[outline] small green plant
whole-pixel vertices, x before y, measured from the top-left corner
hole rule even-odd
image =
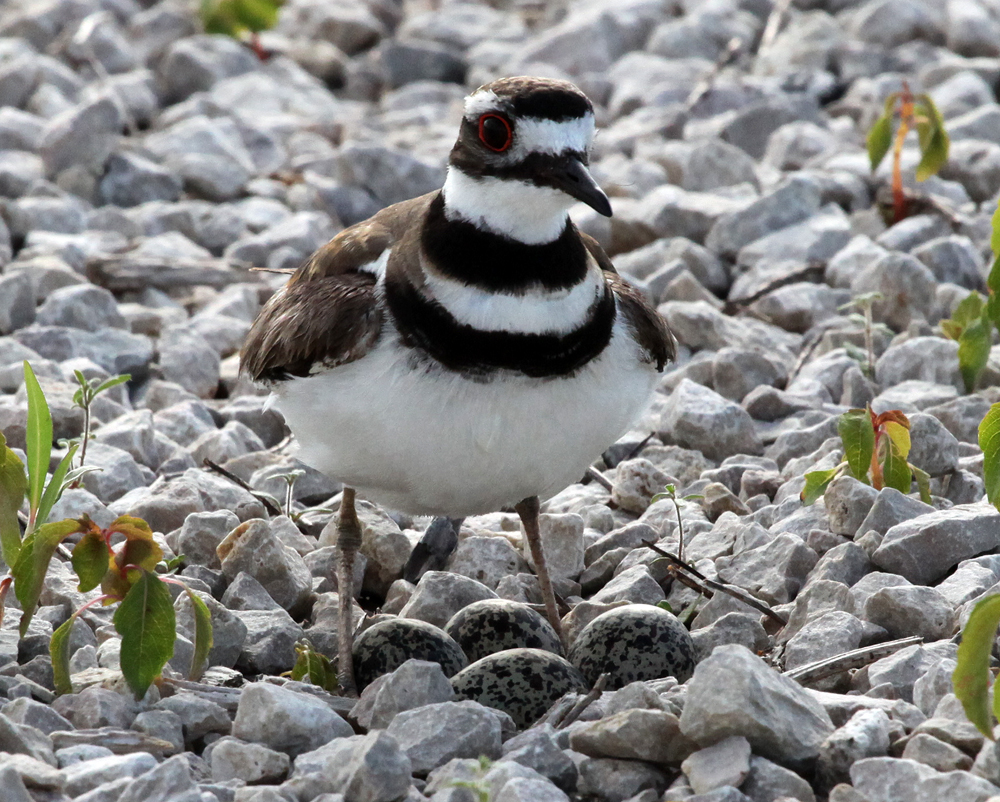
[[[957,305],[951,317],[941,321],[940,326],[943,335],[958,342],[958,360],[966,390],[970,394],[975,388],[979,377],[987,365],[992,346],[994,328],[1000,328],[1000,206],[992,217],[991,248],[995,258],[987,278],[987,295],[985,299],[978,291],[973,291]]]
[[[474,779],[470,780],[460,780],[458,779],[450,781],[449,786],[457,788],[462,788],[470,790],[476,797],[476,802],[490,802],[490,789],[485,780],[485,776],[492,767],[492,761],[488,758],[484,756],[480,756],[478,760],[479,764],[476,770],[478,776]]]
[[[91,438],[92,419],[91,414],[91,408],[94,400],[100,394],[131,379],[129,374],[116,375],[103,381],[97,378],[88,380],[81,371],[77,370],[73,374],[79,387],[74,394],[73,399],[74,405],[84,409],[84,426],[79,440],[80,444],[80,468],[85,464],[88,443]],[[79,479],[73,484],[78,487]]]
[[[273,509],[277,510],[297,524],[308,515],[331,515],[335,511],[330,508],[319,506],[296,510],[294,504],[294,487],[297,482],[306,472],[301,469],[293,469],[287,472],[273,475],[272,479],[282,479],[286,484],[281,502],[270,494],[260,491],[254,491],[257,497],[273,505]]]
[[[687,502],[704,498],[704,496],[697,494],[689,494],[679,499],[676,495],[676,487],[672,484],[666,484],[663,492],[654,495],[651,501],[653,503],[664,498],[671,500],[674,506],[678,529],[678,550],[677,559],[683,561],[684,557],[684,537],[683,524],[681,516],[681,507]]]
[[[227,35],[240,41],[245,34],[249,34],[249,43],[254,52],[263,60],[266,55],[260,45],[258,34],[277,25],[279,11],[285,0],[202,0],[199,15],[206,33]]]
[[[989,697],[990,663],[991,652],[1000,622],[1000,595],[994,594],[983,599],[976,604],[963,630],[957,654],[957,664],[952,676],[954,692],[962,704],[967,717],[985,737],[994,741],[992,716],[1000,717],[1000,694],[993,694],[992,715]]]
[[[294,486],[300,477],[305,475],[305,471],[300,469],[294,469],[285,473],[279,474],[275,477],[284,480],[286,484],[284,496],[283,513],[291,519],[294,513],[293,506],[293,498]]]
[[[0,434],[0,547],[10,573],[0,583],[0,624],[7,592],[12,587],[22,609],[19,634],[24,637],[34,616],[52,557],[66,538],[80,536],[69,557],[82,593],[101,587],[101,595],[86,603],[55,630],[49,643],[56,689],[61,693],[71,692],[68,641],[73,624],[84,611],[95,604],[119,604],[112,621],[122,638],[120,669],[137,698],[141,698],[173,654],[176,635],[173,601],[165,582],[179,585],[187,592],[193,606],[195,622],[194,647],[191,677],[200,675],[212,643],[211,617],[206,604],[178,579],[156,573],[166,569],[162,551],[148,525],[140,519],[122,515],[103,530],[87,517],[48,522],[49,512],[75,474],[69,468],[77,447],[72,444],[49,480],[45,482],[52,444],[52,421],[47,401],[28,363],[24,363],[28,403],[26,438],[27,470]],[[28,503],[27,525],[22,539],[18,514],[26,495]],[[115,534],[124,539],[118,546],[111,546]]]
[[[282,675],[296,681],[303,681],[313,684],[331,693],[336,693],[339,687],[336,668],[326,656],[316,651],[308,640],[303,639],[295,644],[296,661],[292,669]]]
[[[848,316],[848,320],[861,327],[864,334],[865,348],[863,353],[852,344],[845,344],[845,349],[851,357],[861,363],[861,369],[868,378],[874,378],[875,364],[876,359],[874,351],[874,335],[876,331],[890,335],[893,331],[883,323],[875,323],[873,319],[873,305],[884,298],[880,292],[871,292],[856,296],[849,302],[839,307],[837,311],[846,311],[850,309],[858,310]]]
[[[957,664],[953,676],[954,692],[962,704],[968,718],[986,738],[994,740],[992,718],[1000,716],[1000,694],[993,693],[992,712],[989,697],[990,659],[1000,622],[1000,594],[994,594],[981,599],[973,609],[963,630],[957,656]],[[979,426],[978,437],[984,458],[984,482],[989,502],[1000,510],[1000,403],[992,405]]]
[[[979,425],[978,434],[979,444],[984,456],[984,483],[989,502],[1000,509],[1000,403],[992,405]]]
[[[187,593],[195,614],[194,653],[188,677],[196,679],[204,668],[212,642],[211,615],[204,601],[179,579],[157,573],[168,568],[162,561],[163,553],[147,524],[140,519],[122,515],[104,530],[85,517],[46,525],[52,529],[31,548],[45,551],[30,559],[20,560],[14,571],[15,589],[24,610],[21,625],[22,635],[37,603],[49,562],[58,544],[69,535],[82,534],[71,555],[71,565],[79,580],[78,591],[87,592],[100,586],[102,594],[79,608],[53,634],[50,645],[56,689],[61,693],[72,692],[69,671],[68,639],[74,622],[85,609],[96,604],[119,604],[113,618],[115,628],[121,636],[121,671],[137,698],[141,699],[173,654],[176,637],[176,625],[173,600],[166,583],[178,585]],[[124,535],[125,541],[115,549],[110,545],[114,534]],[[22,554],[30,548],[27,540]]]
[[[944,336],[958,342],[958,362],[967,394],[973,392],[978,378],[987,365],[992,344],[993,323],[990,318],[987,300],[978,291],[973,291],[958,304],[950,318],[941,321],[940,327]]]
[[[72,443],[48,482],[46,482],[52,447],[52,422],[50,410],[42,390],[28,362],[24,362],[24,375],[28,406],[28,415],[26,431],[26,449],[27,465],[26,488],[29,507],[26,534],[30,534],[47,521],[49,513],[67,485],[73,482],[81,473],[70,469],[78,446]],[[17,556],[17,547],[12,540],[4,543],[3,557],[8,566],[12,566]],[[11,454],[4,464],[13,472],[17,471],[15,464],[25,470],[16,455]],[[17,498],[18,510],[22,501]],[[20,533],[18,529],[18,545],[20,541]]]
[[[929,95],[925,94],[914,95],[904,80],[902,91],[890,94],[885,101],[883,113],[874,123],[867,137],[867,148],[872,170],[876,170],[891,148],[893,152],[892,181],[893,207],[893,221],[898,222],[907,216],[907,206],[902,174],[901,160],[904,144],[909,132],[916,128],[921,158],[916,169],[916,180],[922,181],[937,173],[947,160],[950,142],[942,117]],[[895,136],[892,130],[896,122]]]
[[[845,452],[845,460],[834,468],[806,473],[806,483],[799,497],[806,504],[811,504],[824,493],[831,482],[840,475],[847,474],[879,490],[885,487],[892,487],[904,493],[910,492],[912,482],[916,480],[922,501],[930,502],[929,474],[906,461],[911,447],[908,419],[900,410],[892,410],[876,415],[870,408],[849,410],[839,417],[838,429]]]

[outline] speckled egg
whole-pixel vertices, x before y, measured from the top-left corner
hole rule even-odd
[[[484,705],[498,709],[509,714],[519,728],[530,726],[548,710],[551,705],[569,691],[585,691],[585,682],[579,671],[563,658],[548,651],[530,648],[516,648],[489,655],[473,663],[452,678],[452,685],[459,698],[476,701]]]
[[[551,624],[536,611],[524,604],[502,599],[488,599],[472,603],[455,614],[445,627],[445,632],[458,643],[470,661],[475,661],[494,653],[523,647],[543,650],[562,655],[562,648],[558,637]]]
[[[362,632],[354,641],[353,654],[356,680],[360,688],[364,688],[377,677],[393,671],[409,659],[416,659],[435,662],[440,664],[446,676],[452,676],[469,664],[459,645],[441,629],[420,620],[396,618],[379,622]]]
[[[614,609],[599,615],[583,629],[569,650],[569,661],[579,669],[587,682],[592,685],[604,671],[610,674],[607,689],[619,689],[632,682],[674,676],[682,683],[692,675],[695,665],[693,641],[689,633],[674,615],[659,607],[641,604],[634,604]]]

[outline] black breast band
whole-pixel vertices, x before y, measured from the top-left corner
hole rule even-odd
[[[609,287],[595,300],[584,323],[566,334],[541,334],[481,330],[459,322],[438,302],[427,298],[402,277],[390,277],[386,283],[386,299],[397,329],[406,345],[422,351],[449,370],[483,378],[499,370],[508,370],[532,377],[553,377],[571,374],[599,355],[610,341],[616,316],[615,298]]]

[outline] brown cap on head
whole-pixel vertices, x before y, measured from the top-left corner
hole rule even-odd
[[[528,76],[518,76],[499,79],[479,87],[470,97],[483,93],[491,93],[516,117],[529,117],[559,121],[583,117],[593,113],[593,106],[585,94],[569,81]]]

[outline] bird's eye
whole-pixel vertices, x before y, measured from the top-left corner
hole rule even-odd
[[[506,151],[511,145],[513,136],[510,124],[505,118],[495,114],[484,114],[479,118],[478,130],[480,141],[488,148],[496,152]]]

